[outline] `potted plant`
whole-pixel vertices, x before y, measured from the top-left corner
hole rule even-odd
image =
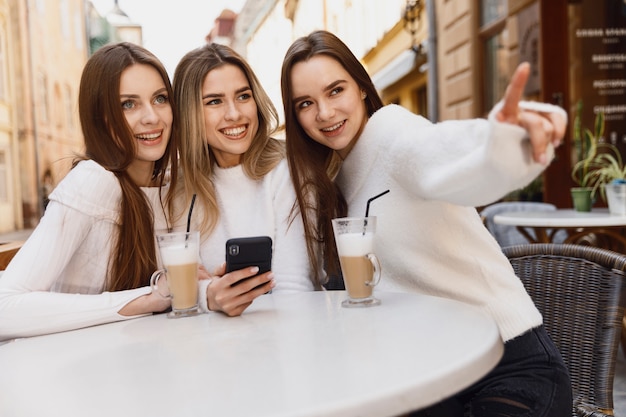
[[[576,161],[573,166],[571,174],[572,178],[577,185],[571,189],[572,198],[574,207],[577,211],[590,211],[594,201],[595,195],[595,191],[590,174],[592,170],[592,164],[597,154],[598,142],[604,133],[604,114],[600,112],[596,115],[593,132],[587,128],[583,128],[581,125],[582,100],[577,103],[577,112],[574,124],[574,147],[576,155]]]
[[[592,186],[594,195],[600,188],[602,198],[608,203],[609,209],[612,214],[626,215],[626,167],[624,164],[623,159],[618,148],[609,143],[601,143],[598,147],[597,153],[589,165],[589,171],[586,175],[585,182]]]

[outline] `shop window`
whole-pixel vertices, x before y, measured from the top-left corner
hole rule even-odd
[[[507,6],[507,0],[481,0],[481,26],[479,29],[480,38],[483,45],[483,112],[486,113],[502,98],[508,82],[509,71],[508,40],[508,33],[506,28]]]
[[[481,26],[485,26],[502,18],[506,17],[507,11],[507,0],[481,0]]]
[[[508,57],[507,48],[505,47],[507,35],[506,29],[501,32],[484,40],[484,59],[483,63],[484,69],[484,101],[483,103],[484,111],[489,111],[503,96],[509,80],[507,76],[509,73]]]

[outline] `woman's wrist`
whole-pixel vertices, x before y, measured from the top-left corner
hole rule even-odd
[[[204,312],[209,312],[210,310],[208,303],[209,291],[209,287],[213,279],[209,278],[207,279],[203,279],[198,281],[198,285],[199,289],[198,294],[199,294],[198,298],[199,298],[198,302],[200,309]]]

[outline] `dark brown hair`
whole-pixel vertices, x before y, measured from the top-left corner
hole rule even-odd
[[[321,276],[318,259],[321,254],[329,276],[340,272],[331,223],[332,218],[345,216],[347,212],[345,199],[333,180],[338,170],[338,155],[331,149],[316,142],[307,135],[297,120],[296,111],[292,98],[292,69],[295,64],[308,60],[317,55],[325,55],[339,62],[366,95],[365,101],[368,117],[383,106],[382,102],[369,75],[363,66],[346,45],[335,35],[326,31],[315,31],[306,36],[297,39],[289,48],[283,61],[281,75],[281,89],[284,109],[287,157],[304,225],[307,248],[312,268],[316,276]],[[321,246],[322,253],[318,254]]]
[[[140,64],[151,66],[160,74],[166,87],[168,97],[173,97],[172,87],[167,72],[162,64],[151,52],[140,46],[130,43],[123,42],[103,46],[90,57],[83,70],[79,93],[79,113],[85,144],[85,159],[91,159],[113,173],[119,181],[122,193],[119,230],[109,262],[109,273],[106,285],[108,291],[131,289],[149,285],[150,274],[157,268],[154,234],[154,217],[150,204],[138,185],[128,176],[127,169],[137,156],[136,140],[131,129],[126,120],[120,102],[120,83],[122,72],[131,65]],[[163,157],[155,162],[153,178],[159,185],[163,185],[167,168],[171,167],[172,182],[176,180],[177,167],[175,126],[177,118],[175,108],[172,104],[173,121],[172,133]],[[169,207],[173,193],[169,192],[165,204]]]

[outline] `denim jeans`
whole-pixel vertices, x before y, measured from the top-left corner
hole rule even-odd
[[[452,397],[426,409],[410,413],[410,417],[508,417],[570,417],[572,413],[572,394],[569,374],[558,350],[542,325],[525,333],[505,343],[503,356],[497,366],[485,377],[467,389]]]

